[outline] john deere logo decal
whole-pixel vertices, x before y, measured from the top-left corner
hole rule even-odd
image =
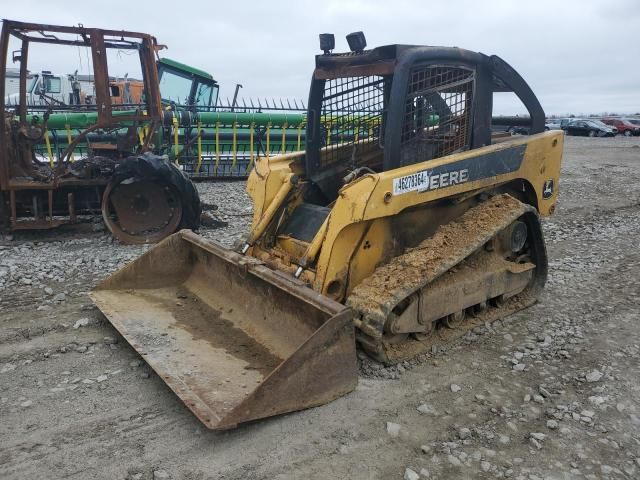
[[[554,186],[554,182],[551,178],[550,180],[546,180],[544,183],[543,190],[542,196],[543,194],[543,198],[547,199],[551,197],[553,194]]]

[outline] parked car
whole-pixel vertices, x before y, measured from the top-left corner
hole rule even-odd
[[[640,125],[637,125],[625,119],[615,118],[604,118],[601,122],[614,127],[619,131],[617,132],[626,136],[640,135]]]
[[[595,120],[574,119],[566,124],[561,128],[569,135],[596,137],[596,136],[603,137],[611,137],[615,136],[617,132],[614,128]]]
[[[626,119],[626,120],[635,125],[636,125],[640,126],[640,119]]]
[[[509,126],[506,130],[506,132],[511,134],[512,135],[517,135],[515,134],[524,135],[529,135],[529,129],[528,127],[520,126]]]
[[[614,126],[608,125],[602,122],[601,120],[589,119],[591,121],[603,128],[610,128],[613,132],[614,136],[618,134],[619,133],[616,127]]]
[[[560,128],[564,130],[565,125],[566,126],[573,121],[578,119],[572,118],[563,118],[559,120],[560,124]]]
[[[545,124],[545,130],[560,130],[561,128],[561,119],[548,119]]]

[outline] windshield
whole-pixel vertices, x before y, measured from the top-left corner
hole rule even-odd
[[[43,77],[45,88],[45,93],[61,93],[61,81],[60,77],[47,76]]]
[[[35,75],[28,79],[27,89],[27,93],[32,93],[35,86],[38,81],[38,75]]]
[[[191,91],[192,79],[166,70],[161,71],[160,86],[161,98],[165,101],[173,102],[179,105],[188,103]]]
[[[195,103],[198,106],[204,107],[208,107],[215,103],[217,99],[218,91],[217,85],[213,84],[201,83],[199,82],[196,92]]]

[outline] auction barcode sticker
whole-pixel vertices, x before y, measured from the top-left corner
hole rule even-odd
[[[416,173],[393,179],[393,195],[399,195],[415,191],[421,192],[425,191],[438,189],[444,187],[467,182],[469,179],[469,174],[468,169],[461,169],[448,172],[434,173],[427,170],[420,171]]]

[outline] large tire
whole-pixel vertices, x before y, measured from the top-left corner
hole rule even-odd
[[[129,157],[117,165],[103,196],[102,207],[103,217],[108,228],[117,238],[126,243],[151,243],[156,242],[180,229],[197,229],[200,224],[201,204],[197,190],[189,178],[165,156],[160,156],[149,153],[141,155]],[[132,228],[125,229],[118,218],[117,209],[120,207],[124,223],[126,213],[127,224],[146,225],[131,233]],[[166,208],[158,210],[151,205],[155,199]],[[160,213],[157,223],[149,220],[151,216]],[[143,205],[137,207],[135,203],[138,196]],[[118,199],[113,195],[119,195]]]

